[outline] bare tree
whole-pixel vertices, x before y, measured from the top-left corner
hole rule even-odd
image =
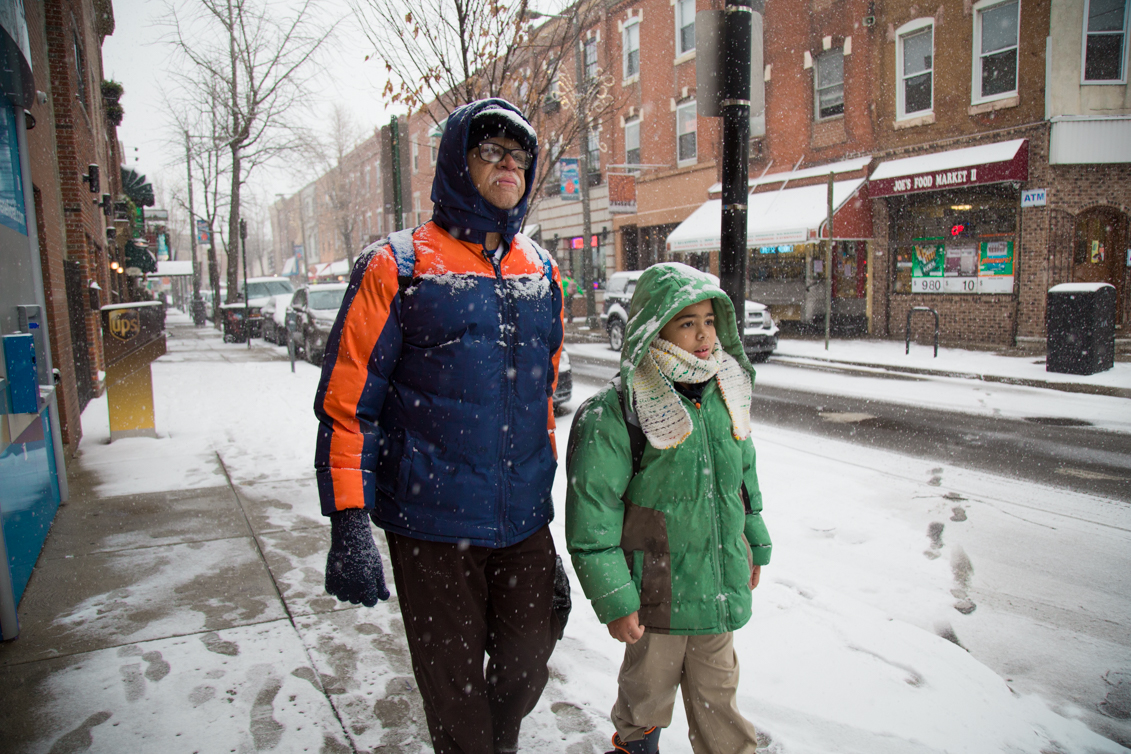
[[[613,113],[617,106],[610,94],[612,79],[601,71],[587,71],[584,81],[578,82],[572,64],[574,54],[579,54],[581,32],[596,23],[602,6],[599,0],[578,0],[562,15],[545,18],[531,9],[529,0],[504,3],[497,0],[349,0],[374,52],[370,56],[382,59],[390,76],[383,93],[391,102],[405,105],[412,112],[424,107],[438,125],[458,106],[487,97],[503,97],[520,107],[538,133],[541,147],[539,174],[535,179],[532,196],[538,195],[558,160],[577,139],[583,127],[591,130]],[[580,98],[584,98],[588,117],[584,126],[569,111],[576,111]]]
[[[310,146],[310,163],[316,170],[331,213],[335,231],[344,248],[348,265],[352,269],[354,259],[355,239],[358,224],[359,184],[357,175],[345,164],[349,155],[361,141],[361,134],[347,109],[339,104],[335,104],[331,112],[326,136],[313,140]]]
[[[286,12],[264,0],[197,0],[170,7],[171,42],[192,68],[181,78],[186,81],[205,79],[218,84],[216,104],[223,114],[230,184],[228,193],[227,238],[238,244],[241,190],[255,168],[279,154],[297,149],[303,142],[301,130],[293,121],[295,111],[307,101],[306,85],[314,72],[314,59],[333,29],[320,27],[314,15],[314,0],[304,0]],[[239,288],[238,262],[230,258],[227,271],[229,302],[236,299]]]
[[[202,219],[206,222],[210,242],[207,250],[208,270],[208,286],[212,293],[213,322],[219,327],[220,283],[219,261],[217,254],[217,230],[221,220],[221,207],[229,199],[222,189],[230,171],[226,159],[226,131],[221,111],[214,105],[220,89],[214,82],[193,81],[165,101],[165,110],[173,115],[170,137],[186,145],[185,160],[190,161],[192,174],[202,190],[195,193],[194,210],[196,215],[190,223],[190,232],[196,233],[195,220]],[[186,193],[177,191],[173,198],[187,213],[189,209]],[[229,271],[237,265],[228,264]]]

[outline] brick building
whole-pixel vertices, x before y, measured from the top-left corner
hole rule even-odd
[[[37,94],[29,110],[37,126],[27,132],[48,323],[52,332],[53,365],[60,370],[60,420],[64,443],[72,452],[81,437],[80,413],[90,399],[102,389],[98,374],[103,370],[100,315],[91,304],[111,302],[123,281],[114,280],[109,265],[114,253],[114,243],[107,236],[107,228],[114,225],[105,212],[120,193],[119,152],[115,127],[107,121],[102,94],[102,42],[114,29],[113,11],[109,0],[48,0],[25,3]],[[90,165],[98,166],[98,185],[89,181]]]

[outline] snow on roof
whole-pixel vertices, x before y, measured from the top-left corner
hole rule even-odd
[[[823,165],[814,166],[794,171],[790,171],[770,173],[756,178],[750,178],[748,184],[752,188],[756,186],[817,177],[826,176],[830,173],[843,174],[865,169],[872,160],[872,156],[865,156],[857,158]],[[712,185],[708,190],[709,194],[716,194],[722,192],[722,186],[721,182]]]
[[[1054,286],[1048,290],[1049,293],[1075,293],[1094,292],[1106,287],[1113,288],[1115,287],[1108,283],[1065,283]]]
[[[811,231],[816,231],[827,217],[827,187],[821,184],[750,195],[747,210],[747,246],[752,247],[766,244],[806,242]],[[707,251],[720,248],[721,228],[721,199],[712,199],[700,206],[670,234],[667,240],[668,248],[673,251]],[[834,210],[839,210],[856,192],[864,182],[863,178],[834,182]]]
[[[172,276],[187,276],[193,274],[193,265],[192,261],[167,261],[158,261],[158,269],[156,274],[161,277]]]
[[[1026,139],[1017,139],[1009,141],[989,144],[888,161],[879,165],[869,178],[873,181],[916,174],[1011,161],[1025,143]]]

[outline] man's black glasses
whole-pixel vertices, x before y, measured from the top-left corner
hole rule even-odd
[[[496,143],[487,141],[478,145],[477,150],[479,158],[488,163],[495,164],[501,162],[507,154],[511,155],[519,169],[525,170],[529,168],[533,160],[533,155],[522,148],[508,149]]]

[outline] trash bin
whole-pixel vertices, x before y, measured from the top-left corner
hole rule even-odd
[[[1046,371],[1051,372],[1086,375],[1111,369],[1114,363],[1115,337],[1116,289],[1108,283],[1068,283],[1052,287],[1048,292],[1046,315],[1047,341]]]

